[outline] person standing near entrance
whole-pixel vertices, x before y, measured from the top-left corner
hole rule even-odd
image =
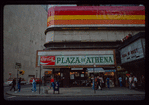
[[[121,75],[118,79],[120,84],[120,87],[122,87],[122,79]]]
[[[51,81],[50,90],[51,88],[52,86],[54,90],[54,78],[52,76],[50,83]]]
[[[145,78],[143,74],[141,77],[141,80],[142,88],[144,91],[145,87]]]
[[[95,88],[94,83],[94,77],[93,75],[92,82],[92,89],[94,89]]]
[[[129,76],[129,89],[131,89],[132,85],[132,78],[133,77]]]
[[[134,78],[135,89],[137,89],[137,79],[135,75]]]
[[[100,78],[98,75],[97,79],[97,83],[98,85],[97,89],[100,88],[98,89],[102,90],[101,82],[102,82],[101,76]]]
[[[14,88],[14,92],[15,90],[16,80],[17,79],[13,78],[12,86],[10,90],[11,92],[12,88]]]
[[[110,81],[109,77],[106,78],[107,84],[108,90],[110,86],[109,85],[109,81]]]
[[[129,77],[127,75],[125,79],[126,83],[126,87],[128,88],[129,87],[128,82],[129,84]]]

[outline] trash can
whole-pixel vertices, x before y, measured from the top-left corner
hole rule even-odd
[[[55,90],[56,92],[57,90],[59,95],[59,82],[53,82],[54,87],[53,85],[54,89],[53,87],[54,91],[53,89],[53,94],[55,94]]]

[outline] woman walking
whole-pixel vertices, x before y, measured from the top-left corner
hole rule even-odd
[[[10,90],[11,92],[12,88],[14,88],[14,92],[15,90],[16,80],[17,79],[13,78],[12,86]]]

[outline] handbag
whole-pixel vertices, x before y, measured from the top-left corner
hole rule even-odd
[[[132,87],[135,87],[135,85],[136,84],[132,83]]]
[[[98,88],[101,89],[100,85]]]

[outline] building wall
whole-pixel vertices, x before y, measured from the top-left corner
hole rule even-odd
[[[140,32],[142,31],[133,30],[132,31],[130,30],[126,31],[128,30],[124,31],[126,30],[121,31],[115,30],[110,31],[104,30],[88,31],[81,31],[83,30],[79,31],[75,30],[76,31],[49,31],[46,35],[46,42],[55,41],[55,42],[68,41],[113,41],[120,40],[129,34],[135,35],[136,33]],[[143,33],[145,31],[143,30],[142,30]]]
[[[4,16],[3,20],[4,30],[3,29],[4,37],[4,73],[4,82],[9,78],[9,74],[7,73],[11,72],[12,73],[11,77],[15,77],[17,76],[17,72],[15,68],[15,66],[16,62],[21,63],[22,68],[20,69],[25,71],[25,74],[21,77],[28,81],[29,74],[30,75],[36,75],[36,70],[40,71],[39,70],[39,68],[36,68],[36,51],[39,50],[43,50],[44,48],[43,44],[44,45],[46,38],[46,37],[44,34],[44,32],[47,26],[46,19],[47,21],[47,11],[40,5],[5,5],[4,8]]]

